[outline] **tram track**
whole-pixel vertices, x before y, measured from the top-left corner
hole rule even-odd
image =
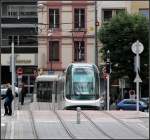
[[[57,117],[60,122],[67,133],[72,139],[77,139],[75,135],[71,132],[65,123],[65,122],[62,118],[61,116],[60,118],[60,116],[56,110],[53,111],[54,113]]]
[[[38,135],[38,133],[36,129],[35,123],[32,111],[30,110],[29,109],[29,114],[31,122],[33,134],[34,134],[35,139],[40,139]]]
[[[147,139],[149,139],[149,138],[142,134],[138,131],[137,131],[126,124],[125,122],[111,114],[107,112],[102,112],[105,114],[114,119],[122,125],[129,129],[130,130],[137,135]]]
[[[100,132],[102,133],[110,139],[115,139],[109,135],[101,128],[90,118],[87,114],[82,111],[81,112],[81,113],[92,125],[93,126]]]

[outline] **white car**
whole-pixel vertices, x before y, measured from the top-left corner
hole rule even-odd
[[[1,85],[1,96],[4,96],[5,95],[7,90],[6,85]],[[19,93],[18,87],[15,86],[15,96],[18,97],[18,93]]]

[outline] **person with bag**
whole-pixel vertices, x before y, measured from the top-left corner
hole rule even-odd
[[[10,84],[9,83],[6,85],[7,89],[6,94],[1,98],[2,100],[5,99],[4,104],[5,113],[4,116],[8,115],[11,116],[12,114],[12,102],[14,97],[12,93],[12,89]]]

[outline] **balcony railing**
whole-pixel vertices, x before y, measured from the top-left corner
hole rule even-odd
[[[31,37],[27,38],[24,38],[28,36],[23,36],[19,38],[14,40],[14,43],[16,47],[34,47],[38,45],[38,42],[36,37],[30,38]],[[11,47],[11,41],[13,41],[7,38],[3,38],[2,41],[2,45],[3,49],[5,47]]]

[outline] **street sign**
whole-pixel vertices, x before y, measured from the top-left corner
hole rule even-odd
[[[134,43],[133,44],[131,48],[133,53],[138,54],[142,53],[144,49],[142,42],[141,44],[138,40]]]
[[[141,43],[137,40],[134,44],[133,42],[132,48],[131,46],[132,52],[136,54],[135,62],[137,62],[135,64],[136,76],[134,80],[134,81],[136,84],[136,97],[137,101],[136,106],[137,111],[139,111],[139,83],[142,82],[142,81],[139,75],[140,67],[140,58],[139,54],[143,52],[144,48],[143,44]]]
[[[22,75],[23,74],[23,70],[20,66],[18,69],[17,67],[17,75]]]
[[[142,81],[137,71],[136,78],[134,80],[135,84],[137,82],[142,82]]]

